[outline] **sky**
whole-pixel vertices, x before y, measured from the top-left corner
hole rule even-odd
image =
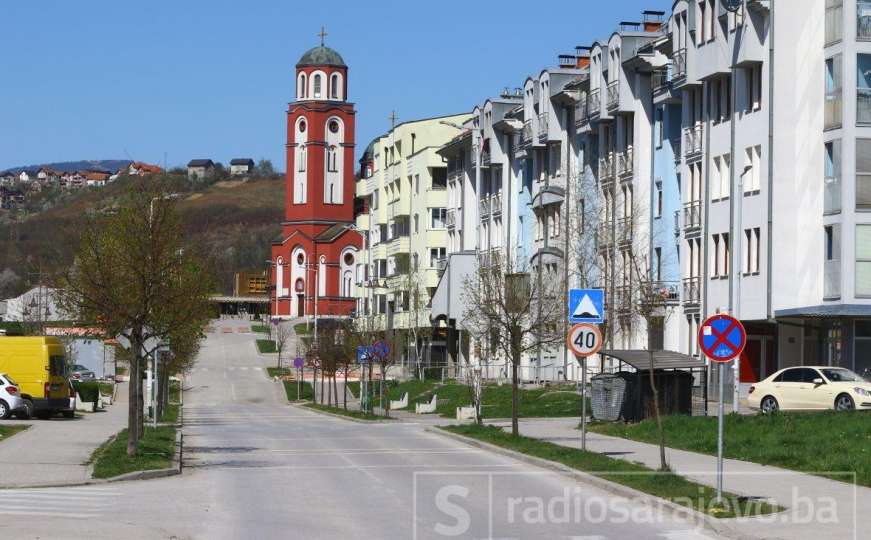
[[[507,87],[521,87],[526,77],[556,65],[558,54],[574,53],[574,47],[609,37],[621,20],[638,21],[644,9],[668,11],[672,0],[558,1],[472,0],[407,1],[285,0],[95,0],[23,2],[8,0],[0,2],[0,20],[4,21],[0,57],[0,170],[29,164],[96,159],[132,159],[177,167],[196,157],[228,163],[234,157],[266,158],[283,171],[287,103],[293,100],[295,63],[306,50],[318,44],[321,26],[326,26],[326,44],[339,52],[349,67],[349,98],[357,108],[357,156],[371,139],[389,130],[391,110],[403,121],[466,112]]]

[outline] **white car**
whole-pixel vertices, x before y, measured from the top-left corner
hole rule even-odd
[[[855,373],[845,368],[824,366],[803,366],[782,369],[764,380],[751,386],[748,398],[749,406],[766,414],[779,410],[817,410],[832,409],[840,411],[861,410],[871,410],[871,383]]]
[[[25,400],[21,396],[20,388],[14,380],[8,375],[4,373],[0,373],[0,419],[7,419],[11,414],[20,412],[26,410]]]

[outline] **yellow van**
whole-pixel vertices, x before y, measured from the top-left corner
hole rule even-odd
[[[40,418],[47,418],[60,412],[67,416],[74,416],[74,411],[69,408],[69,383],[66,376],[65,348],[59,339],[54,337],[14,337],[0,336],[0,372],[8,373],[18,383],[27,408],[26,415],[34,415]]]

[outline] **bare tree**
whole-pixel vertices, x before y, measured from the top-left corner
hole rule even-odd
[[[282,367],[282,354],[286,348],[289,341],[295,333],[290,324],[279,322],[272,332],[272,338],[275,343],[275,348],[277,352],[277,367],[280,371]]]
[[[429,300],[429,295],[424,285],[423,277],[418,267],[411,266],[404,279],[404,289],[408,296],[407,315],[408,329],[407,333],[410,349],[413,352],[417,378],[424,380],[423,358],[425,353],[425,343],[432,339],[433,327],[430,319]]]
[[[519,370],[524,354],[561,343],[564,338],[562,331],[562,320],[564,313],[564,303],[560,295],[563,285],[555,275],[544,279],[531,279],[529,268],[514,268],[495,253],[486,260],[481,260],[475,273],[466,280],[463,287],[463,294],[466,307],[463,326],[477,340],[486,340],[502,351],[512,364],[512,435],[519,435],[518,424],[519,394],[518,390]]]

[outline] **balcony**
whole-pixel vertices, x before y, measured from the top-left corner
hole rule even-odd
[[[619,78],[618,80],[610,82],[607,87],[607,109],[610,111],[617,109],[619,106],[619,91],[620,83]]]
[[[462,224],[462,209],[448,209],[446,213],[446,225],[448,229],[453,229]]]
[[[674,52],[672,57],[673,75],[673,80],[685,79],[687,75],[687,53],[686,49],[681,49]]]
[[[696,277],[692,277],[683,279],[683,290],[682,301],[684,305],[698,305],[700,302],[700,278]]]
[[[588,116],[591,118],[599,116],[601,111],[601,98],[599,89],[591,90],[588,96],[587,103]]]
[[[491,195],[490,211],[494,216],[502,214],[502,195],[501,191]]]
[[[841,267],[839,258],[834,260],[828,260],[824,262],[824,299],[829,300],[837,299],[841,297]]]
[[[484,149],[481,153],[481,166],[484,167],[489,167],[491,163],[491,155],[489,151]]]
[[[549,113],[545,112],[538,115],[538,138],[540,142],[547,140],[548,134],[548,114]]]
[[[693,201],[684,204],[683,215],[683,225],[684,231],[698,230],[701,225],[701,201]]]
[[[454,169],[448,170],[447,176],[447,180],[450,184],[450,182],[456,182],[462,180],[463,170],[464,169],[458,168]]]
[[[608,154],[607,156],[599,159],[599,178],[600,182],[604,183],[610,180],[613,180],[615,172],[614,169],[614,159],[613,154]]]
[[[440,278],[443,275],[447,267],[448,261],[448,257],[443,257],[436,260],[435,268]]]
[[[586,125],[589,121],[588,104],[588,100],[587,96],[583,96],[575,105],[575,119],[576,127],[582,127]]]
[[[831,176],[826,176],[824,182],[824,214],[835,214],[841,212],[841,184],[838,177]]]
[[[680,298],[680,282],[658,281],[645,282],[642,292],[642,301],[652,306],[673,305],[678,303]]]
[[[871,124],[871,88],[864,87],[857,89],[857,107],[856,111],[857,117],[857,124],[866,125]]]
[[[627,244],[631,242],[633,233],[633,221],[631,216],[627,217],[621,218],[617,221],[617,240],[619,244]]]
[[[617,158],[617,172],[619,176],[632,175],[634,164],[634,152],[632,147],[628,147],[624,152],[618,153]]]
[[[841,127],[843,123],[843,105],[842,90],[838,88],[826,90],[824,116],[824,129],[833,129]],[[861,111],[857,109],[857,122]],[[859,106],[859,97],[857,93],[857,107]]]
[[[520,146],[525,147],[531,144],[533,131],[532,120],[531,119],[524,121],[520,139]]]
[[[687,157],[695,156],[701,154],[703,147],[703,125],[698,125],[696,126],[683,128],[683,148],[684,156]]]
[[[479,202],[479,215],[480,219],[485,220],[489,218],[490,212],[490,199],[485,196]]]
[[[621,285],[614,287],[614,307],[618,313],[629,313],[632,309],[632,290],[630,285]]]
[[[613,244],[611,226],[610,220],[606,219],[606,223],[600,223],[597,228],[596,235],[596,242],[599,249],[605,249],[611,247]]]
[[[664,69],[658,69],[653,71],[651,78],[651,83],[654,94],[659,94],[667,90],[670,82],[668,71]]]

